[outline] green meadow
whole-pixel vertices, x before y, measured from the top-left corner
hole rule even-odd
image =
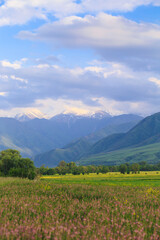
[[[138,174],[130,174],[112,173],[108,173],[104,174],[100,173],[99,174],[93,173],[82,175],[74,175],[70,174],[66,175],[42,176],[41,180],[49,182],[64,184],[78,184],[99,185],[103,185],[124,186],[148,186],[160,187],[160,171],[155,171],[157,172],[142,172]]]
[[[39,179],[32,180],[16,178],[0,178],[0,239],[5,240],[15,240],[19,239],[26,240],[30,239],[37,240],[41,239],[60,240],[75,240],[80,239],[91,240],[89,239],[97,240],[101,239],[112,240],[124,239],[125,240],[133,240],[131,239],[146,240],[151,239],[158,240],[160,235],[160,172],[145,172],[138,174],[124,174],[116,173],[79,175],[79,176],[68,175],[64,176],[55,175],[42,177]]]

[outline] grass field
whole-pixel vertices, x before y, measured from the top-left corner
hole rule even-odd
[[[32,181],[12,178],[6,179],[0,177],[0,239],[4,240],[21,239],[52,239],[56,240],[85,239],[104,239],[111,240],[115,239],[119,240],[124,239],[148,240],[149,239],[158,240],[160,235],[160,173],[153,172],[147,173],[123,175],[118,173],[102,174],[97,175],[95,174],[75,176],[70,175],[66,176],[58,176],[46,177],[39,180]]]
[[[87,175],[67,175],[63,176],[58,175],[52,176],[43,176],[41,179],[49,182],[65,184],[80,184],[97,185],[101,185],[122,186],[144,186],[148,187],[152,186],[157,187],[155,186],[160,187],[160,172],[156,171],[158,172],[142,172],[139,174],[122,174],[118,173],[96,174],[95,173]]]

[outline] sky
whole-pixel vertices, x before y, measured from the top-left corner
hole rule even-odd
[[[126,114],[131,113],[146,116],[160,111],[160,0],[76,0],[0,0],[0,116],[14,116],[19,113],[30,111],[40,111],[50,117],[60,113],[90,114],[96,111],[105,111],[113,115]]]

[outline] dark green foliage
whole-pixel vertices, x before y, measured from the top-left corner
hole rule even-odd
[[[140,169],[140,165],[138,163],[134,163],[133,165],[132,163],[131,169],[132,173],[137,173]]]
[[[36,175],[36,170],[33,161],[32,161],[28,158],[21,158],[19,151],[10,149],[8,149],[0,152],[0,169],[1,175],[8,176],[21,177],[23,178],[34,179]]]
[[[60,167],[65,167],[66,166],[66,162],[64,160],[62,161],[57,165]]]
[[[7,149],[8,150],[1,151],[0,154],[0,168],[1,172],[5,175],[8,175],[10,170],[10,169],[14,168],[18,168],[19,166],[19,161],[20,157],[21,157],[19,152],[17,150]]]
[[[121,164],[119,167],[119,171],[123,174],[125,174],[127,171],[127,165],[125,164]]]

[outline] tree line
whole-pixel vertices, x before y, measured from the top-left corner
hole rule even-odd
[[[6,176],[19,177],[24,178],[33,179],[38,175],[53,175],[57,174],[62,175],[71,174],[76,175],[94,173],[100,174],[98,173],[118,172],[130,174],[131,173],[138,173],[141,171],[160,171],[160,163],[156,164],[148,164],[147,162],[143,161],[142,161],[138,163],[129,164],[129,163],[119,165],[109,166],[103,166],[105,165],[99,166],[92,165],[86,166],[77,166],[75,162],[66,163],[65,161],[61,161],[58,165],[58,166],[54,168],[50,168],[46,167],[43,165],[39,168],[34,167],[34,162],[32,161],[28,158],[22,158],[19,151],[11,149],[7,149],[0,152],[0,176]]]
[[[128,164],[128,163],[115,166],[97,166],[93,165],[87,166],[77,166],[75,162],[66,163],[65,161],[61,161],[58,165],[58,166],[54,168],[50,168],[46,167],[43,165],[38,169],[39,174],[44,175],[53,175],[57,174],[62,175],[71,174],[76,175],[93,173],[97,173],[97,174],[101,173],[116,172],[120,172],[124,174],[127,173],[127,174],[134,173],[138,173],[141,171],[160,171],[160,163],[152,165],[151,164],[147,164],[147,162],[143,161],[142,161],[138,163]]]

